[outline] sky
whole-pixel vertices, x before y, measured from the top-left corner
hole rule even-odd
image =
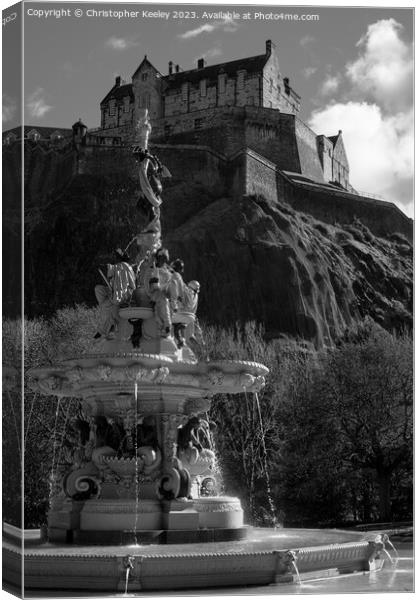
[[[378,195],[397,204],[406,214],[413,216],[414,133],[413,94],[413,11],[409,8],[342,7],[235,5],[115,3],[26,2],[24,6],[24,90],[25,124],[69,128],[80,116],[89,128],[100,126],[99,103],[112,86],[117,74],[128,82],[145,55],[162,74],[167,74],[170,59],[185,70],[194,68],[198,58],[205,58],[208,65],[265,53],[265,39],[274,41],[283,76],[289,77],[292,86],[302,99],[301,118],[318,134],[333,135],[342,130],[350,167],[350,181],[357,190]],[[3,73],[3,130],[20,124],[18,72],[6,64]],[[136,17],[88,16],[87,10],[139,11]],[[291,21],[284,19],[256,18],[255,13],[270,15],[318,15],[319,19]],[[169,14],[169,18],[142,15],[144,10]],[[59,18],[38,11],[70,11]],[[176,18],[176,12],[195,13],[194,18]],[[76,8],[84,12],[82,16],[74,16]],[[8,34],[16,22],[7,24]],[[213,13],[231,13],[222,16]]]

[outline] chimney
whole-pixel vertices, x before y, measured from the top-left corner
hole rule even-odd
[[[168,71],[169,75],[172,75],[173,71],[173,62],[171,61],[169,61],[168,66]]]
[[[121,85],[121,76],[116,76],[115,81],[115,86],[118,87]]]
[[[342,130],[340,129],[338,132],[339,136],[340,135],[342,134]]]
[[[274,48],[274,46],[271,40],[266,40],[266,55],[269,56],[271,55],[272,51]]]
[[[175,69],[176,73],[179,73],[180,71],[180,66],[178,65],[176,65]]]
[[[283,78],[284,85],[286,94],[289,95],[290,93],[290,81],[288,77],[284,77],[286,78]]]
[[[205,64],[204,58],[200,58],[202,59],[198,59],[197,64],[197,68],[199,69],[203,69]]]

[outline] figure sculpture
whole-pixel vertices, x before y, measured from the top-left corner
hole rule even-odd
[[[155,252],[155,258],[149,268],[149,274],[145,276],[145,289],[149,296],[154,306],[154,314],[159,330],[159,334],[163,337],[169,337],[172,325],[171,312],[171,308],[176,307],[176,297],[171,286],[172,278],[172,273],[169,267],[169,253],[165,248],[161,248]]]
[[[136,143],[133,148],[133,154],[139,164],[139,172],[140,194],[137,207],[142,218],[142,225],[141,232],[138,237],[138,244],[140,245],[146,241],[150,243],[151,239],[156,245],[156,239],[160,240],[161,234],[160,211],[162,187],[160,178],[171,177],[169,170],[160,162],[156,155],[150,153],[148,146],[148,142],[151,130],[147,109],[145,109],[143,116],[138,122],[136,128]]]
[[[131,296],[136,286],[135,275],[133,270],[130,264],[128,255],[119,248],[115,250],[115,264],[107,264],[107,274],[106,278],[102,273],[107,285],[95,285],[95,293],[100,310],[100,323],[98,328],[98,332],[94,336],[97,340],[103,337],[108,338],[112,337],[111,332],[116,329],[118,322],[118,312],[121,305],[127,304],[131,301]]]
[[[184,290],[184,300],[183,309],[196,315],[198,304],[198,295],[200,291],[200,285],[198,281],[192,279],[188,284]],[[204,347],[205,345],[203,334],[197,318],[190,324],[188,326],[185,333],[188,340],[192,345]]]

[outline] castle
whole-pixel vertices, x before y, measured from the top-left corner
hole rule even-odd
[[[162,75],[145,56],[132,77],[132,83],[124,83],[118,75],[114,85],[100,103],[101,126],[97,133],[103,135],[117,134],[125,138],[132,131],[141,111],[147,108],[152,122],[154,139],[161,141],[173,140],[195,143],[205,143],[228,155],[245,146],[260,153],[283,170],[302,174],[315,181],[332,183],[345,189],[351,189],[349,182],[349,167],[341,132],[334,136],[317,135],[297,118],[300,108],[300,97],[291,87],[289,78],[282,76],[272,40],[267,40],[264,54],[215,65],[206,66],[204,59],[199,59],[195,69],[184,71],[170,60],[167,75]],[[221,136],[214,133],[217,129],[222,130]]]
[[[215,197],[240,198],[244,196],[262,195],[271,203],[284,202],[327,223],[351,223],[357,217],[379,236],[398,231],[412,239],[412,221],[395,204],[354,190],[349,181],[349,166],[341,131],[333,136],[318,135],[299,118],[300,98],[291,86],[289,78],[282,76],[273,43],[267,39],[264,54],[215,65],[208,65],[200,58],[195,69],[184,71],[171,61],[166,75],[162,75],[145,56],[133,75],[131,83],[125,83],[118,75],[113,86],[100,103],[101,126],[88,129],[80,120],[70,129],[26,125],[3,132],[4,189],[12,195],[21,196],[13,174],[18,171],[21,158],[20,143],[23,134],[25,157],[26,197],[39,197],[64,184],[75,175],[99,175],[119,172],[134,182],[137,176],[131,154],[137,120],[147,107],[152,127],[150,146],[181,182],[202,185]]]

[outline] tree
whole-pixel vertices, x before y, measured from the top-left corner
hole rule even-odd
[[[412,460],[413,418],[412,341],[407,335],[397,337],[369,324],[365,336],[348,337],[341,345],[327,355],[323,366],[325,399],[340,433],[343,460],[355,470],[370,471],[374,474],[379,493],[379,519],[388,521],[392,516],[391,498],[393,475],[402,467],[410,470]]]

